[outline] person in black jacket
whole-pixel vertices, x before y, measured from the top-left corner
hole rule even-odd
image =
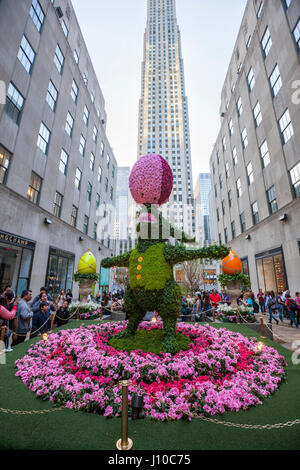
[[[69,304],[67,300],[65,301],[64,301],[61,307],[57,310],[55,320],[57,324],[58,327],[64,325],[68,323],[70,315],[70,312],[68,308]]]

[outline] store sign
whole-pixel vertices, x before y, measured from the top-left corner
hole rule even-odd
[[[2,231],[0,231],[0,242],[2,242],[10,244],[21,247],[34,248],[35,246],[35,242],[23,238],[16,235],[7,233]]]

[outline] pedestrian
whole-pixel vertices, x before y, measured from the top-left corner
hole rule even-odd
[[[48,332],[50,329],[50,313],[48,304],[46,301],[40,303],[40,310],[34,314],[32,324],[32,329],[33,333],[31,334],[31,338],[34,337],[42,335],[44,333]]]
[[[290,320],[290,325],[292,328],[293,324],[294,322],[295,324],[295,325],[298,329],[298,325],[297,322],[295,318],[295,315],[297,311],[297,304],[294,299],[292,299],[289,292],[285,294],[285,298],[286,300],[285,302],[288,309],[288,313]]]
[[[68,323],[70,315],[70,312],[68,308],[69,306],[69,304],[67,300],[65,300],[60,308],[57,310],[56,315],[56,322],[58,327],[59,327]]]
[[[217,293],[216,289],[213,289],[212,293],[209,296],[209,300],[210,298],[212,308],[216,309],[218,306],[221,300],[221,296]]]
[[[65,290],[61,290],[59,295],[56,300],[55,304],[57,308],[60,308],[65,300],[66,300],[66,297]]]
[[[38,302],[40,301],[40,296],[42,293],[46,293],[47,299],[49,302],[53,302],[54,304],[54,301],[52,297],[48,292],[48,288],[43,286],[43,287],[40,288],[40,294],[37,295],[33,298],[32,303],[32,307]]]
[[[48,297],[45,291],[42,290],[38,298],[35,302],[32,302],[32,311],[34,314],[40,311],[40,303],[43,302],[47,302],[49,310],[53,313],[57,312],[53,301],[49,300],[48,301]]]
[[[276,296],[276,306],[275,308],[277,309],[281,323],[283,323],[283,315],[285,303],[282,300],[282,294],[283,294],[280,290]]]
[[[100,291],[98,291],[95,297],[95,302],[98,304],[102,303],[101,302],[101,296]]]
[[[274,316],[274,312],[276,308],[276,299],[274,291],[269,291],[268,293],[267,291],[266,304],[267,309],[268,307],[269,315],[269,323],[272,324],[272,319],[274,319],[278,326],[279,322],[278,319]]]
[[[212,315],[212,308],[209,294],[208,293],[204,293],[202,297],[202,303],[203,319],[207,319],[207,317],[211,317]]]
[[[66,293],[66,299],[68,302],[69,305],[72,301],[73,297],[73,295],[70,289],[68,289]]]
[[[259,288],[259,293],[258,291],[257,297],[259,304],[260,309],[263,314],[266,312],[265,301],[265,296],[261,288]]]
[[[10,352],[14,350],[9,346],[9,340],[12,334],[12,332],[9,327],[9,321],[13,320],[13,319],[16,315],[17,305],[13,306],[11,310],[10,311],[7,307],[7,302],[5,298],[5,294],[0,297],[0,325],[1,329],[5,327],[4,342],[4,352]]]
[[[297,305],[297,322],[299,326],[300,323],[300,293],[298,292],[296,292],[295,295],[295,301]]]
[[[17,330],[15,335],[13,335],[13,345],[21,343],[25,341],[26,336],[31,329],[31,320],[33,316],[33,313],[30,308],[29,303],[32,298],[32,291],[28,289],[23,291],[21,295],[21,299],[18,304],[17,309]]]
[[[193,304],[193,308],[194,320],[197,322],[202,321],[202,305],[201,294],[199,293],[197,293],[194,305]]]

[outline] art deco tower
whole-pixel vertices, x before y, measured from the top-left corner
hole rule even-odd
[[[174,178],[173,190],[168,204],[163,207],[163,212],[175,225],[184,229],[190,234],[194,233],[193,193],[188,112],[188,106],[185,91],[183,62],[181,50],[181,41],[179,28],[177,24],[175,0],[147,0],[147,22],[144,40],[144,59],[142,65],[142,75],[141,98],[139,104],[138,158],[148,153],[158,153],[166,159],[173,170]]]

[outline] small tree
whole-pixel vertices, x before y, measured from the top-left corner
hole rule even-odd
[[[129,285],[129,281],[128,268],[121,267],[118,267],[117,269],[116,267],[115,283],[121,287],[125,289]]]
[[[195,292],[198,290],[201,282],[202,276],[203,267],[200,261],[201,260],[193,260],[189,261],[185,261],[182,265],[183,270],[185,275],[185,279],[184,283],[188,288],[190,291]]]

